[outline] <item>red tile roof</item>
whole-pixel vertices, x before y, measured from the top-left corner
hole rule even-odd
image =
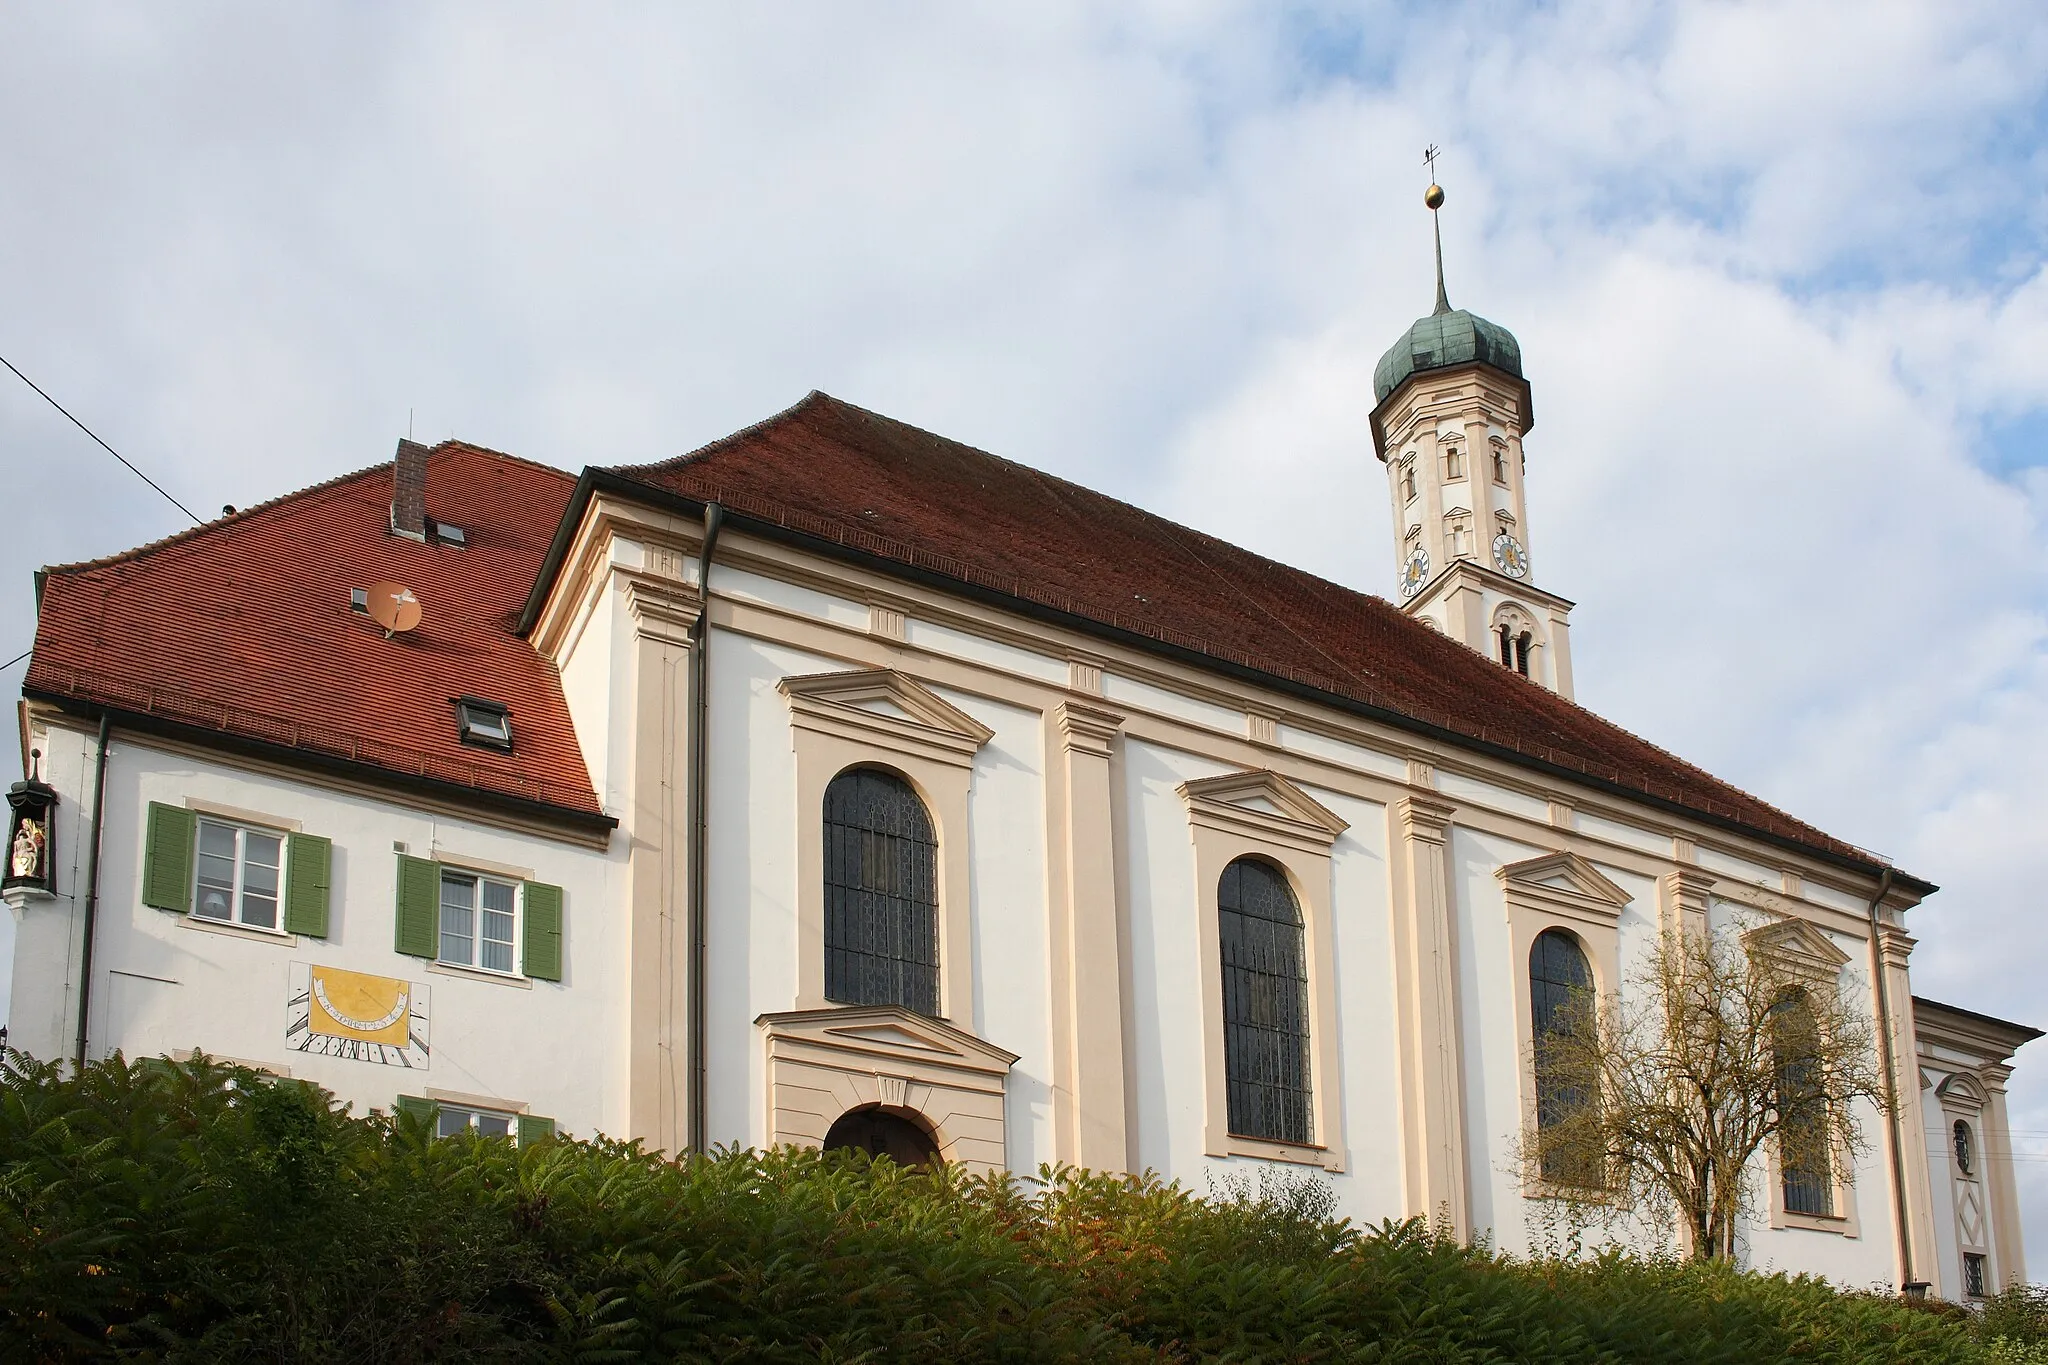
[[[47,570],[26,693],[63,703],[108,707],[183,731],[204,731],[305,756],[601,818],[558,677],[514,627],[574,485],[565,473],[474,447],[446,442],[429,455],[428,513],[466,532],[467,545],[425,544],[390,533],[392,466],[382,464],[109,559]],[[350,605],[350,590],[392,580],[412,587],[425,609],[414,632],[391,639]],[[460,743],[451,698],[465,694],[505,703],[512,714],[516,747],[509,755]]]
[[[1558,769],[1869,868],[1874,857],[1805,824],[1410,619],[1384,600],[1323,580],[1074,484],[815,392],[782,414],[674,461],[605,471],[613,478],[695,501],[716,501],[745,518],[1298,684]]]

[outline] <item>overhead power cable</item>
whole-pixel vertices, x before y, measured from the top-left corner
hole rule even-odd
[[[193,521],[195,525],[202,524],[200,519],[168,492],[106,442],[3,356],[0,356],[0,363],[19,378],[47,402],[105,450]]]
[[[0,671],[10,668],[15,664],[27,659],[33,651],[31,650],[24,651],[13,658],[4,663],[0,663]]]

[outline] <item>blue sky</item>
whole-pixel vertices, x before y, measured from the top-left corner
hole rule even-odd
[[[2048,877],[2048,533],[2048,192],[2048,25],[2011,3],[1394,5],[1118,4],[621,7],[458,6],[0,4],[0,349],[196,509],[248,504],[387,457],[408,423],[570,467],[665,458],[780,409],[815,387],[1069,476],[1363,589],[1390,592],[1395,562],[1366,424],[1373,360],[1431,300],[1421,147],[1438,143],[1451,298],[1517,331],[1534,388],[1529,541],[1543,583],[1573,598],[1579,699],[1621,723],[1946,888],[1915,917],[1922,992],[2048,1024],[2048,938],[2034,924]],[[177,514],[2,374],[0,452],[16,513],[0,543],[0,659],[30,640],[34,567],[104,554],[176,530]],[[2014,1089],[2030,1230],[2048,1247],[2048,1060],[2025,1057]]]

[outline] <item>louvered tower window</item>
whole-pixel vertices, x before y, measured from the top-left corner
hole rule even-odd
[[[1312,1142],[1308,1001],[1303,921],[1297,902],[1282,873],[1266,862],[1245,858],[1232,863],[1223,871],[1218,890],[1229,1129],[1242,1136],[1297,1143]]]
[[[1599,1176],[1590,1154],[1555,1142],[1545,1144],[1544,1137],[1594,1098],[1591,1082],[1555,1045],[1568,1031],[1586,1022],[1586,1007],[1593,982],[1589,963],[1579,941],[1567,931],[1552,929],[1540,933],[1532,946],[1529,963],[1531,1015],[1540,1173],[1544,1179],[1567,1184],[1596,1184]]]
[[[938,1014],[938,950],[935,866],[936,842],[930,817],[918,796],[903,779],[871,768],[843,772],[829,784],[824,798],[825,990],[830,1001],[864,1005],[899,1005],[929,1016]]]

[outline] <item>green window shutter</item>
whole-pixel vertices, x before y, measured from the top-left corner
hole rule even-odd
[[[522,1147],[555,1136],[555,1122],[550,1118],[528,1114],[521,1114],[517,1116],[515,1125],[517,1145]]]
[[[398,855],[395,948],[401,954],[431,959],[437,957],[440,865],[434,861]]]
[[[326,838],[294,832],[286,840],[286,901],[283,927],[288,933],[325,938],[328,934],[332,842]]]
[[[143,903],[152,907],[182,913],[190,913],[191,903],[196,826],[194,814],[189,809],[151,802],[148,809],[142,896]]]
[[[433,1100],[423,1097],[399,1095],[395,1101],[395,1114],[402,1119],[409,1119],[430,1127],[434,1124],[438,1106]]]
[[[528,882],[523,887],[524,915],[522,966],[524,974],[531,978],[559,982],[562,977],[563,889],[558,886]]]

